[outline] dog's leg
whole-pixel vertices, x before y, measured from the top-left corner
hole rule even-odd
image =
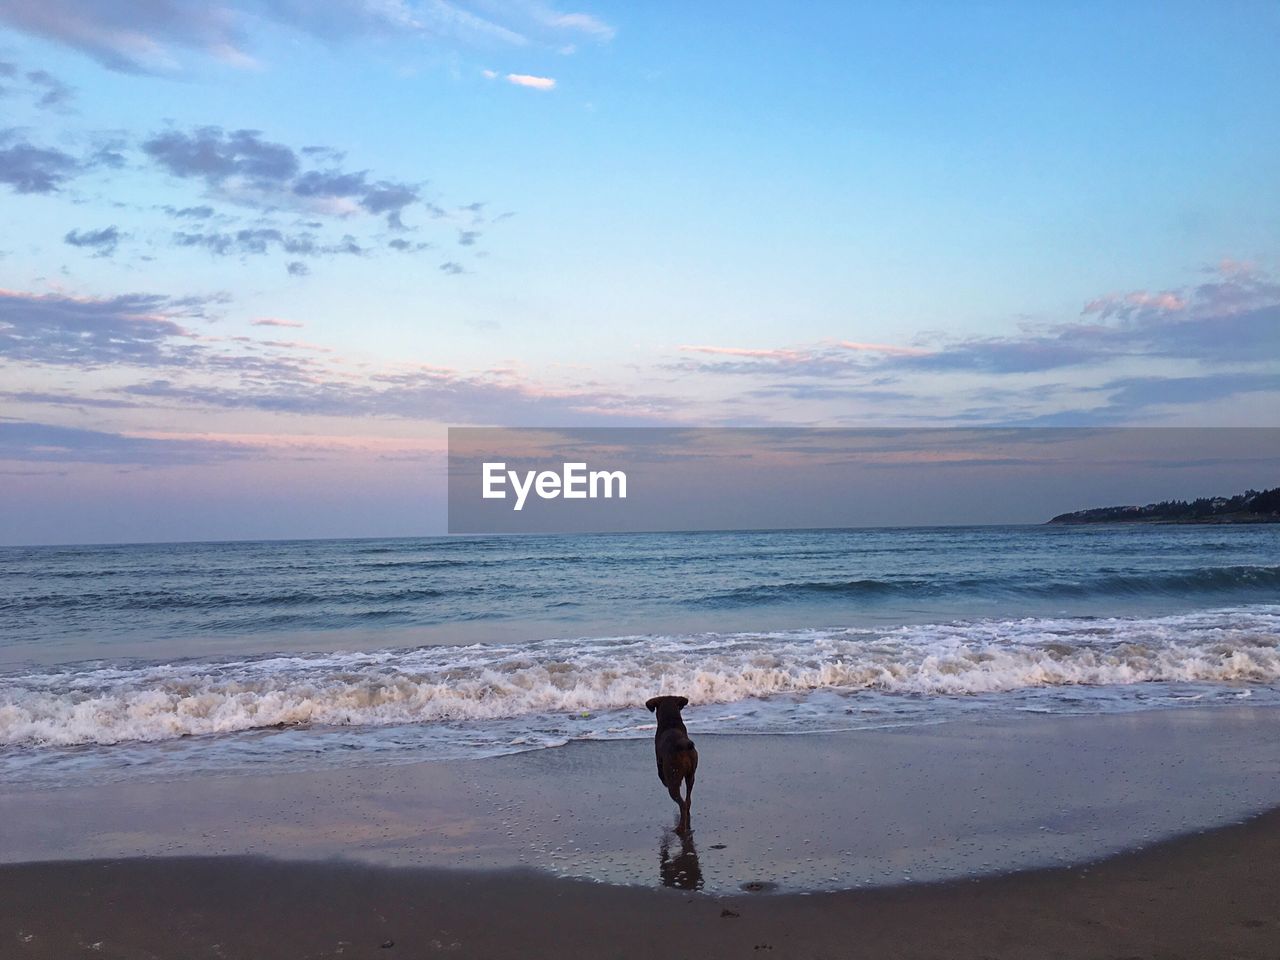
[[[677,829],[682,832],[685,829],[687,817],[687,811],[686,804],[681,795],[680,787],[681,781],[676,771],[673,770],[668,773],[667,783],[669,794],[680,810],[680,825]]]
[[[663,770],[663,763],[660,757],[657,760],[657,772],[661,783],[665,786],[667,785],[667,780]]]

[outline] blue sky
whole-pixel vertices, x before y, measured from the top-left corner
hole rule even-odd
[[[221,3],[0,0],[0,477],[13,541],[414,533],[441,528],[442,456],[446,425],[1047,425],[1274,426],[1280,404],[1280,70],[1273,55],[1280,10],[1273,4],[597,4],[568,7],[532,0],[225,0]]]

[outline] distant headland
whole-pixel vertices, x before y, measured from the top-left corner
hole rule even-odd
[[[1250,490],[1232,497],[1200,498],[1193,501],[1171,500],[1139,506],[1118,506],[1094,508],[1061,514],[1047,521],[1051,524],[1131,523],[1197,524],[1216,523],[1259,523],[1280,522],[1280,487],[1260,492]]]

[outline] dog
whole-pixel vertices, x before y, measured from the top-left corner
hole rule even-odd
[[[680,712],[689,702],[687,698],[676,696],[660,696],[649,699],[644,706],[656,715],[655,752],[659,779],[668,790],[671,797],[680,807],[680,833],[689,830],[691,800],[698,760],[698,755],[693,742],[689,737]],[[685,796],[681,798],[680,785],[685,783]]]

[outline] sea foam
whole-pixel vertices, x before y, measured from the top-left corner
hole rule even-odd
[[[40,748],[171,739],[297,725],[368,727],[473,722],[604,712],[633,707],[658,692],[678,692],[703,705],[818,692],[854,697],[861,691],[929,697],[996,695],[1037,688],[1175,683],[1254,685],[1280,682],[1280,605],[1257,605],[1156,618],[1030,618],[903,626],[884,630],[822,630],[563,639],[524,644],[484,644],[165,663],[92,663],[0,675],[0,744]]]

